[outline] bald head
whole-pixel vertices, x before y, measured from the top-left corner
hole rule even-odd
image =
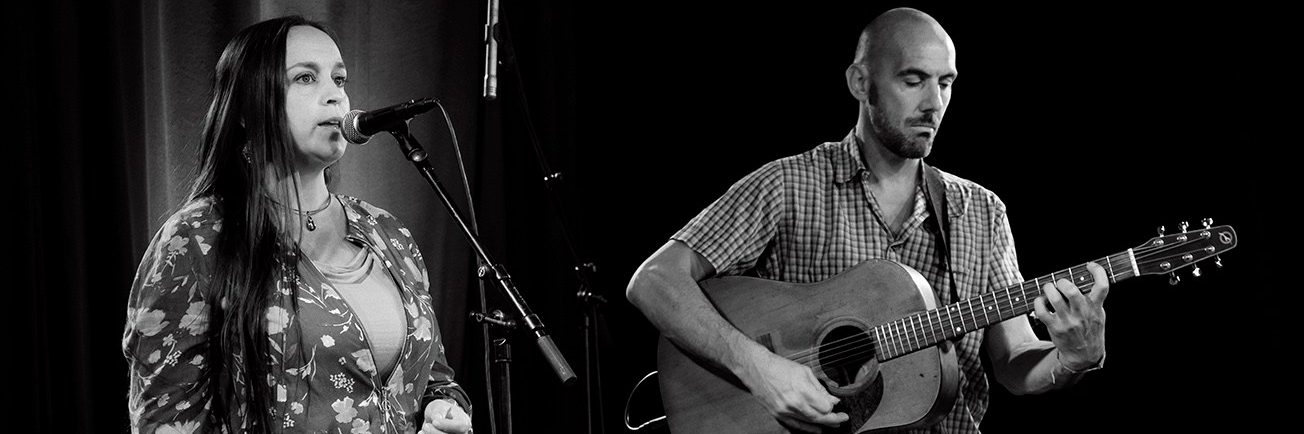
[[[898,8],[886,12],[875,18],[861,33],[855,60],[845,71],[848,88],[860,104],[856,132],[866,144],[866,152],[881,157],[917,159],[928,155],[951,96],[951,86],[958,73],[955,64],[955,51],[951,39],[936,20],[920,11],[906,8]]]
[[[928,46],[938,46],[954,54],[954,46],[949,36],[936,20],[924,12],[909,8],[896,8],[883,13],[877,17],[866,26],[859,37],[854,63],[866,63],[872,66],[879,61],[901,56],[903,51]]]

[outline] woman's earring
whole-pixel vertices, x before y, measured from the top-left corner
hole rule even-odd
[[[250,151],[249,149],[249,145],[247,142],[242,149],[241,153],[243,157],[246,161],[246,163],[251,164],[252,164]]]

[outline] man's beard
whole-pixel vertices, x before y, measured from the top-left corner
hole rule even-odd
[[[926,137],[916,136],[911,136],[897,126],[891,124],[886,113],[875,104],[871,108],[871,127],[879,142],[883,144],[888,150],[900,157],[916,159],[926,157],[931,151],[932,140],[937,131],[938,123],[931,115],[925,115],[918,118],[907,119],[905,124],[909,125],[926,122],[934,125],[934,134]]]

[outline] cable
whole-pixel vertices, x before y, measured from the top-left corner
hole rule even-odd
[[[478,226],[473,199],[466,170],[464,164],[464,160],[453,124],[447,111],[437,98],[433,99],[439,108],[448,128],[455,154],[467,202],[471,230],[478,236]],[[483,356],[484,377],[486,386],[491,389],[493,379],[491,367],[489,324],[482,324],[481,329],[483,348]],[[488,405],[488,417],[491,433],[498,433],[493,393],[487,393],[486,398]],[[480,308],[480,312],[487,312],[488,306],[484,280],[479,277],[477,272],[477,277]],[[477,260],[477,270],[484,265]]]

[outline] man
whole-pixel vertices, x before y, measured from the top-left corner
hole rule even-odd
[[[902,8],[882,13],[862,31],[854,60],[844,75],[859,108],[855,128],[843,141],[826,143],[802,154],[774,161],[748,175],[692,220],[640,266],[629,283],[626,295],[673,344],[734,374],[761,405],[784,426],[808,432],[848,421],[847,413],[833,410],[839,400],[825,389],[810,368],[772,352],[728,323],[705,297],[698,283],[710,277],[743,274],[790,282],[820,282],[871,258],[891,259],[919,271],[938,292],[939,304],[952,302],[951,289],[961,300],[1022,282],[1003,204],[995,194],[965,179],[941,172],[949,215],[951,264],[956,285],[952,289],[948,272],[939,265],[935,234],[924,224],[932,214],[927,197],[922,159],[930,153],[957,75],[954,44],[935,19],[917,10]],[[1034,307],[1037,316],[1046,326],[1051,341],[1039,340],[1026,317],[1021,315],[965,335],[955,345],[961,377],[955,405],[931,430],[977,432],[987,407],[988,387],[978,350],[987,349],[996,380],[1015,394],[1040,393],[1073,384],[1084,372],[1101,367],[1104,360],[1104,303],[1109,287],[1102,267],[1088,264],[1095,284],[1082,290],[1067,280],[1044,284]]]

